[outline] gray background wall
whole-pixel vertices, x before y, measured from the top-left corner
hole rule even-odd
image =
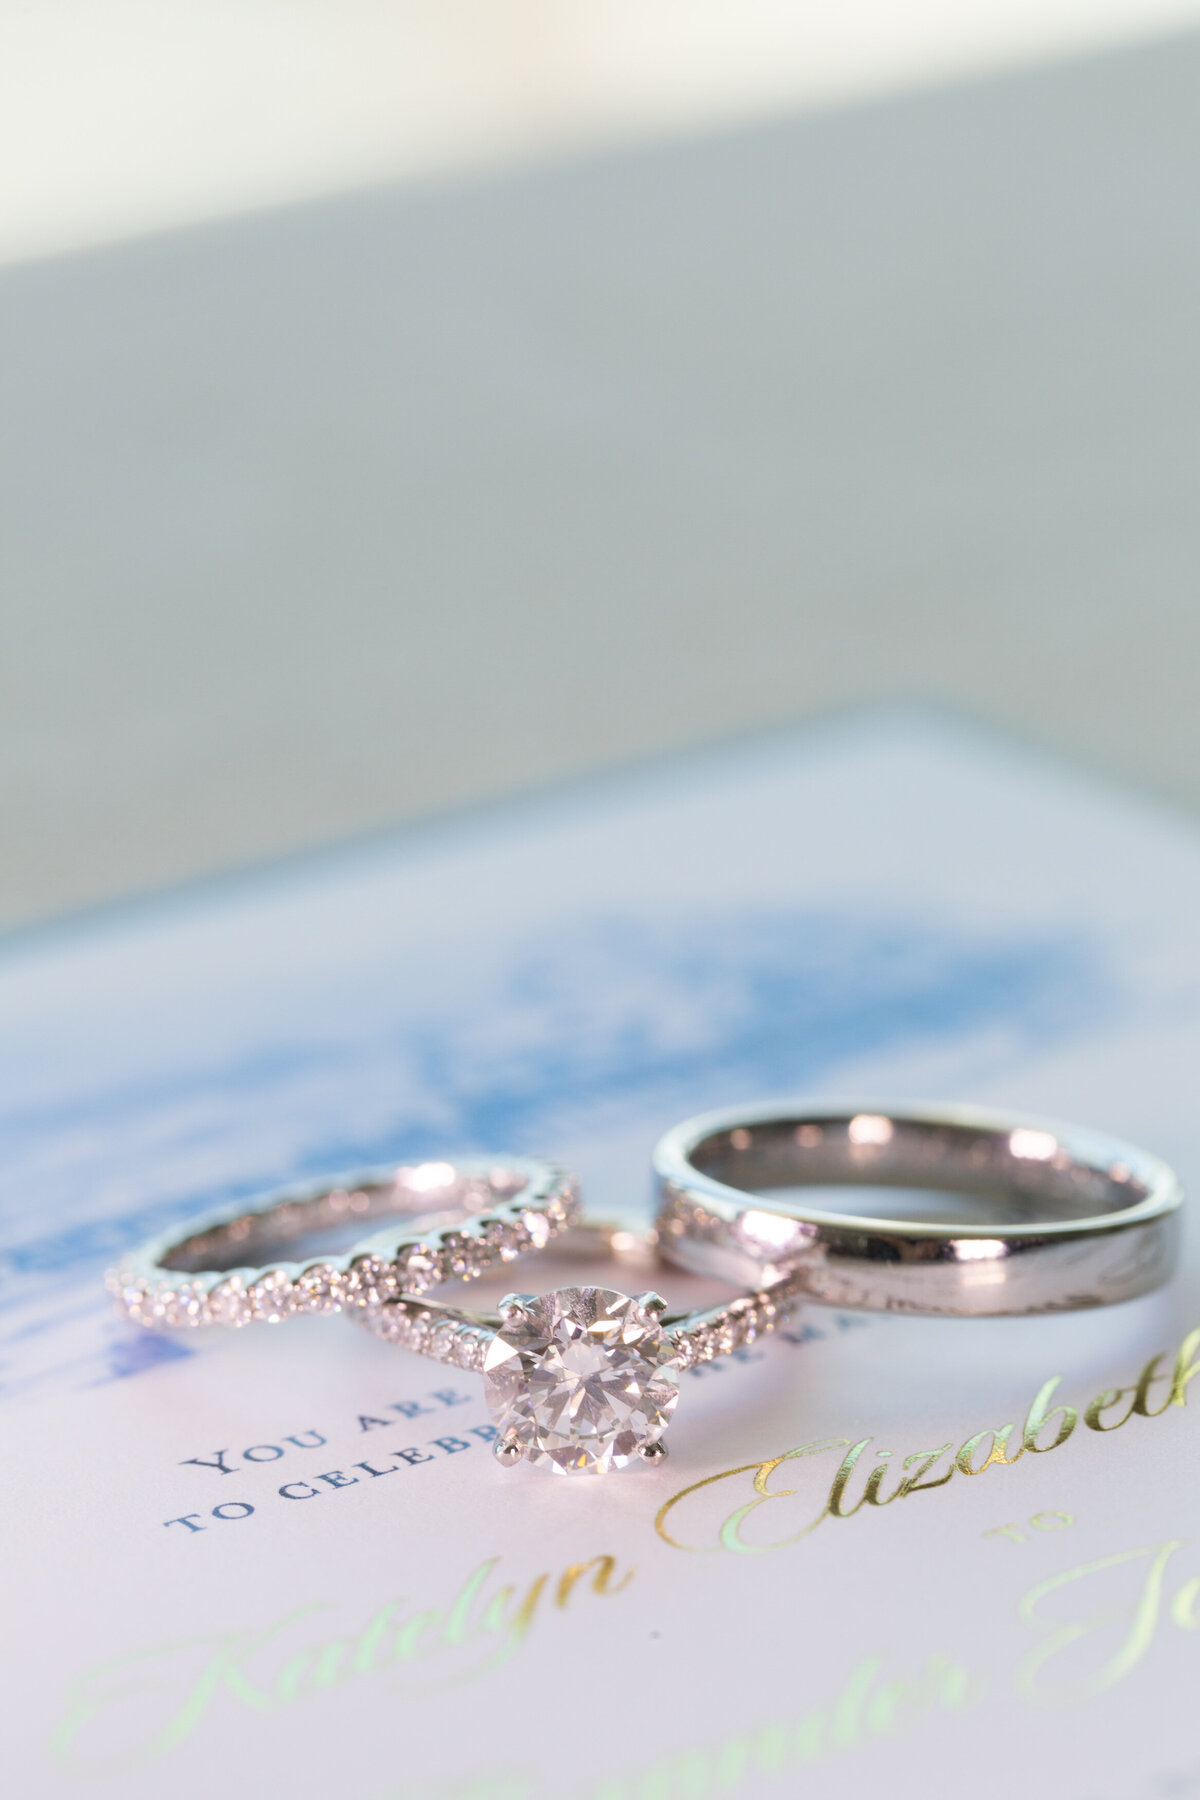
[[[1200,39],[1191,37],[986,82],[516,174],[341,199],[0,273],[0,602],[0,922],[15,922],[393,823],[416,814],[758,726],[897,695],[949,704],[1192,805],[1200,802],[1200,226]]]

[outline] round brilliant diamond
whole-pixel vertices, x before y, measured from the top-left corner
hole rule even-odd
[[[543,1464],[556,1473],[598,1473],[625,1467],[646,1446],[659,1441],[678,1400],[678,1357],[654,1310],[616,1290],[586,1287],[563,1289],[528,1301],[507,1316],[489,1345],[484,1360],[485,1396],[501,1438],[516,1442],[530,1462]]]

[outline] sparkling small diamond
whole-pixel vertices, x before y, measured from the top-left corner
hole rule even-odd
[[[493,1261],[509,1262],[515,1260],[520,1254],[522,1246],[522,1235],[516,1225],[510,1221],[498,1218],[489,1221],[484,1230],[484,1239]]]
[[[156,1325],[173,1326],[179,1323],[178,1312],[178,1294],[174,1288],[166,1288],[158,1291],[153,1297],[151,1309],[152,1322]]]
[[[179,1285],[176,1291],[172,1316],[167,1322],[179,1326],[197,1326],[208,1323],[208,1296],[201,1283],[185,1282]]]
[[[446,1275],[458,1279],[470,1279],[475,1275],[479,1254],[479,1247],[471,1238],[461,1233],[447,1233],[442,1242],[442,1257]]]
[[[343,1296],[350,1305],[374,1305],[393,1297],[397,1290],[396,1276],[392,1265],[378,1255],[368,1254],[355,1259],[343,1282]]]
[[[210,1316],[215,1323],[236,1327],[248,1325],[251,1318],[251,1305],[241,1279],[235,1275],[227,1278],[213,1289],[209,1303]]]
[[[544,1249],[554,1234],[553,1222],[543,1212],[527,1209],[521,1215],[521,1222],[527,1234],[530,1245],[535,1249]]]
[[[432,1324],[431,1315],[425,1312],[406,1312],[401,1340],[411,1349],[419,1353],[424,1352],[429,1340]]]
[[[741,1347],[743,1340],[743,1323],[737,1314],[729,1313],[724,1316],[715,1329],[714,1351],[718,1355],[728,1354]]]
[[[416,1245],[402,1257],[398,1254],[396,1264],[405,1292],[422,1293],[438,1285],[444,1277],[441,1260],[437,1252],[422,1245]]]
[[[402,1342],[406,1334],[406,1322],[402,1314],[397,1309],[384,1305],[367,1308],[365,1312],[366,1320],[370,1327],[377,1335],[390,1341]]]
[[[330,1264],[314,1264],[305,1269],[296,1282],[296,1294],[297,1310],[309,1313],[331,1313],[339,1310],[342,1302],[344,1277]]]
[[[458,1366],[478,1372],[482,1372],[489,1336],[483,1331],[476,1328],[465,1328],[459,1335],[457,1342],[457,1358]]]
[[[448,1360],[458,1329],[458,1322],[452,1318],[443,1318],[436,1321],[430,1330],[426,1343],[426,1353],[432,1357],[442,1360]]]
[[[292,1313],[295,1304],[292,1281],[283,1270],[270,1270],[253,1283],[248,1292],[252,1316],[256,1319],[271,1324],[282,1322]]]
[[[514,1432],[528,1460],[560,1473],[603,1472],[628,1466],[642,1446],[660,1439],[678,1399],[676,1354],[657,1317],[633,1298],[611,1289],[567,1288],[536,1299],[503,1323],[488,1347],[483,1366],[486,1399],[501,1438]]]
[[[153,1323],[153,1310],[147,1287],[144,1283],[134,1281],[128,1283],[120,1288],[117,1296],[120,1304],[131,1319],[138,1324],[149,1325]]]

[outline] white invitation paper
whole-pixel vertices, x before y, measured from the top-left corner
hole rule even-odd
[[[1112,1800],[1200,1793],[1200,1755],[1190,1701],[1200,1669],[1200,1533],[1195,1530],[1200,1306],[1194,1257],[1170,1291],[1103,1312],[1024,1320],[927,1320],[805,1309],[784,1334],[684,1376],[665,1466],[589,1480],[494,1464],[479,1379],[402,1352],[340,1318],[157,1336],[115,1318],[100,1279],[120,1249],[195,1213],[288,1179],[417,1155],[513,1150],[566,1160],[601,1215],[647,1216],[649,1150],[663,1128],[696,1111],[783,1092],[1001,1103],[1127,1135],[1200,1180],[1200,834],[1189,824],[956,728],[887,717],[715,754],[9,941],[0,968],[5,1744],[9,1791],[37,1796],[256,1793],[371,1800],[691,1800],[708,1795],[826,1793],[852,1783],[902,1797],[954,1789]]]

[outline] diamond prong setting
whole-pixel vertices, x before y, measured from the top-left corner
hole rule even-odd
[[[654,1309],[638,1298],[605,1287],[564,1288],[542,1296],[506,1296],[500,1322],[482,1359],[486,1399],[498,1432],[496,1454],[504,1464],[510,1459],[499,1448],[514,1443],[527,1462],[558,1474],[601,1473],[630,1466],[646,1447],[659,1444],[678,1400],[678,1353]],[[659,1448],[648,1459],[653,1462],[663,1453]]]
[[[507,1322],[529,1316],[538,1303],[538,1296],[530,1293],[518,1292],[510,1292],[500,1299],[497,1310],[501,1320]]]
[[[661,1294],[654,1290],[647,1290],[636,1297],[637,1303],[647,1312],[657,1316],[663,1315],[667,1309],[668,1302]]]

